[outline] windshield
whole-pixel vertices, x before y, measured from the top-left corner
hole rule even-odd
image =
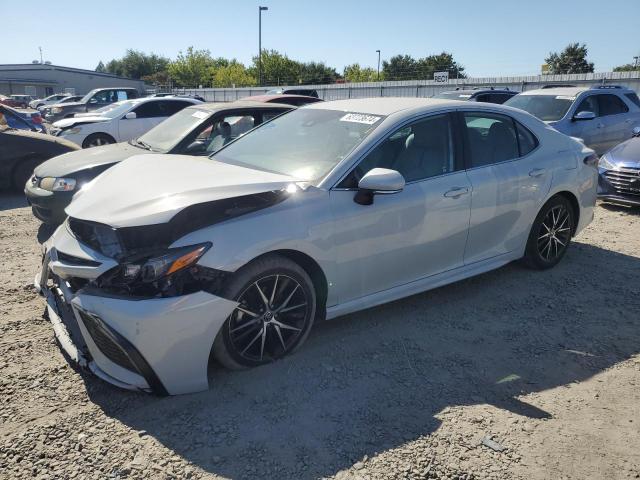
[[[150,130],[139,138],[140,141],[149,146],[152,150],[165,153],[171,150],[199,125],[211,116],[213,112],[188,107],[174,114]]]
[[[543,121],[556,121],[563,118],[576,98],[572,96],[554,95],[526,95],[520,94],[511,98],[504,103],[505,105],[523,110],[537,117]]]
[[[435,98],[441,99],[456,100],[467,100],[472,97],[472,94],[465,93],[461,92],[444,92],[435,96]]]
[[[313,181],[321,179],[342,160],[382,122],[383,116],[331,110],[302,108],[283,115],[246,134],[214,155],[215,159],[223,162],[292,176],[300,180]]]

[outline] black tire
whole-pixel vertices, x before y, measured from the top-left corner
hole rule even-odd
[[[31,158],[26,158],[18,161],[17,165],[14,168],[12,174],[12,187],[17,191],[23,191],[26,183],[33,174],[34,170],[43,160]]]
[[[552,198],[542,207],[534,222],[529,235],[523,260],[529,267],[541,270],[553,267],[560,261],[567,251],[575,228],[575,216],[572,205],[565,197],[559,195]]]
[[[90,148],[110,144],[116,143],[115,139],[109,135],[102,133],[95,133],[86,137],[82,144],[82,148]]]
[[[278,255],[268,255],[252,262],[238,270],[220,295],[241,302],[239,306],[226,320],[215,339],[212,353],[219,363],[229,369],[238,370],[266,364],[292,353],[299,348],[309,335],[315,317],[317,296],[311,279],[304,269],[288,258]]]

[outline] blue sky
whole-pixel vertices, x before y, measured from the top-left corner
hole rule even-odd
[[[383,59],[401,53],[419,57],[443,51],[451,52],[471,76],[516,75],[537,74],[544,59],[550,51],[560,50],[572,41],[585,42],[597,71],[607,71],[620,64],[632,62],[634,56],[640,54],[640,0],[538,0],[534,2],[461,0],[439,1],[399,0],[379,1],[319,0],[313,1],[293,0],[187,0],[169,2],[140,0],[79,1],[67,0],[56,7],[45,8],[41,1],[18,5],[14,1],[0,0],[0,11],[6,14],[16,9],[20,13],[10,18],[30,19],[31,25],[16,21],[4,21],[0,63],[27,63],[39,57],[38,46],[43,46],[45,60],[60,65],[94,69],[99,61],[121,56],[128,47],[171,57],[190,46],[210,50],[214,56],[234,57],[248,64],[257,51],[258,5],[268,5],[269,11],[263,13],[263,48],[275,49],[301,61],[321,60],[341,71],[345,65],[356,62],[362,65],[375,67],[377,59],[376,49],[381,49]]]

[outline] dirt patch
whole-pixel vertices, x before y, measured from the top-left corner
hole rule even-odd
[[[332,477],[340,479],[640,479],[640,213],[635,210],[598,206],[594,223],[576,239],[562,264],[548,272],[533,272],[515,264],[469,280],[318,325],[303,348],[292,357],[268,366],[240,373],[213,367],[209,392],[178,397],[160,398],[122,391],[69,366],[54,341],[50,326],[42,317],[44,304],[30,286],[39,264],[38,224],[18,196],[0,196],[0,458],[0,478],[207,478],[306,479]]]

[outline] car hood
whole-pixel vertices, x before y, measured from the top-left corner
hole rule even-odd
[[[81,102],[68,102],[66,103],[57,103],[48,105],[48,107],[52,108],[56,107],[67,108],[82,106],[86,105],[85,104]]]
[[[71,175],[79,171],[107,164],[117,163],[134,155],[143,155],[150,152],[133,146],[127,143],[118,143],[87,149],[79,150],[55,157],[44,162],[35,168],[35,175],[39,177],[62,177]],[[51,138],[62,139],[59,137],[53,137]],[[77,145],[73,144],[78,149]]]
[[[106,224],[116,228],[166,223],[177,213],[188,206],[207,202],[283,189],[297,179],[287,176],[223,163],[204,157],[196,157],[181,155],[150,154],[131,158],[108,170],[77,193],[72,202],[65,210],[68,215],[75,218]]]
[[[615,165],[622,167],[633,167],[637,168],[640,167],[640,137],[634,137],[624,142],[619,144],[610,150],[607,154],[611,162]]]
[[[58,128],[67,128],[76,125],[82,124],[103,122],[107,122],[111,120],[110,118],[96,115],[90,116],[83,116],[81,117],[75,117],[64,119],[54,122],[52,126]]]
[[[10,131],[14,135],[31,138],[34,142],[56,144],[61,145],[75,151],[80,149],[80,147],[74,143],[67,140],[63,138],[57,137],[43,133],[39,132],[35,132],[27,130],[22,130],[3,127],[0,127],[0,131]]]

